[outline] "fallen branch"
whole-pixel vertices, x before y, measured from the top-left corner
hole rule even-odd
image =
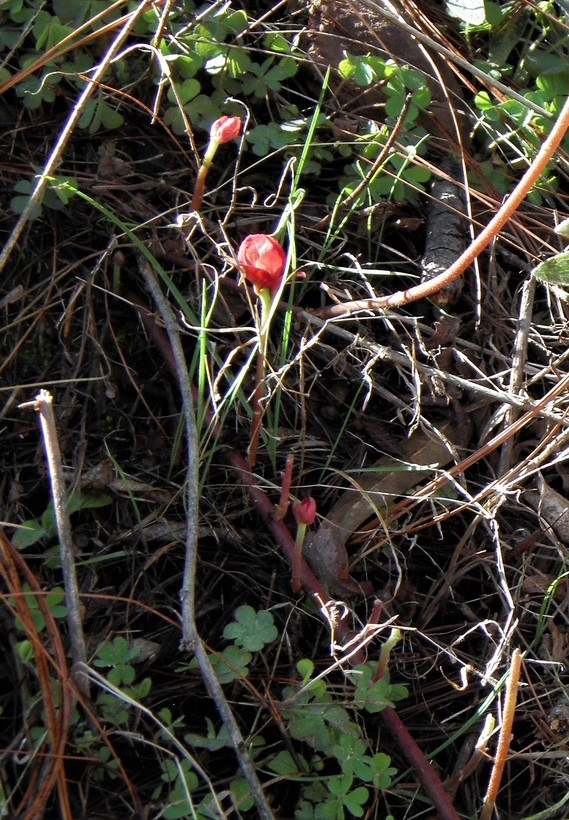
[[[20,409],[32,407],[39,415],[49,476],[57,530],[67,612],[67,619],[73,664],[72,675],[77,688],[85,698],[89,699],[89,689],[87,679],[81,674],[74,674],[80,664],[86,664],[86,651],[75,559],[71,525],[59,441],[53,409],[53,397],[48,391],[41,389],[34,401],[19,405]]]

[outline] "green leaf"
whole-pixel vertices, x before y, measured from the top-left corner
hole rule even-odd
[[[224,23],[232,33],[238,35],[247,29],[248,25],[248,20],[247,13],[243,10],[231,11],[224,15]]]
[[[256,612],[251,606],[243,605],[234,612],[235,621],[226,626],[223,633],[224,637],[249,651],[259,651],[278,637],[278,632],[274,624],[273,616],[270,612],[263,610]]]
[[[57,619],[67,617],[67,609],[63,602],[65,599],[65,590],[61,587],[57,586],[50,590],[45,597],[45,602],[52,616]]]
[[[565,238],[569,238],[569,218],[564,220],[555,227],[555,233]]]
[[[355,774],[355,767],[358,762],[366,756],[367,744],[362,739],[346,734],[341,734],[337,744],[333,746],[332,753],[338,761],[342,769],[343,774],[351,776]]]
[[[375,788],[385,790],[391,788],[392,784],[392,777],[397,774],[397,769],[391,766],[391,756],[381,753],[377,753],[372,758],[373,783]]]
[[[377,667],[377,663],[372,662],[355,667],[354,672],[358,674],[355,678],[356,684],[354,695],[354,705],[371,713],[376,713],[388,706],[394,707],[396,701],[409,696],[406,687],[399,685],[391,685],[389,679],[389,671],[385,673],[384,677],[372,683],[372,677]]]
[[[299,129],[289,123],[271,123],[267,125],[259,125],[250,130],[246,135],[246,139],[252,146],[253,153],[257,156],[266,156],[271,149],[279,149],[293,144],[299,140]]]
[[[345,775],[347,776],[338,776],[330,778],[327,785],[331,793],[338,797],[344,797],[350,789],[353,782],[353,777]]]
[[[32,644],[29,640],[25,639],[16,643],[16,647],[17,653],[19,657],[23,663],[29,663],[33,661],[34,655]]]
[[[562,252],[541,263],[533,269],[532,274],[541,280],[551,284],[559,285],[565,287],[569,287],[569,252]]]
[[[199,787],[199,781],[195,773],[191,770],[188,761],[175,761],[167,758],[163,763],[164,772],[161,778],[166,782],[175,782],[175,786],[168,794],[168,805],[161,815],[168,820],[176,820],[180,818],[186,818],[196,816],[191,801],[191,793]]]
[[[127,663],[139,654],[139,647],[135,645],[132,647],[124,636],[116,636],[113,640],[103,642],[99,647],[97,651],[97,656],[93,662],[95,666],[102,667],[113,667],[118,665]]]
[[[305,686],[308,682],[312,676],[315,668],[313,661],[309,659],[301,659],[296,665],[297,670],[301,676],[301,686]]]
[[[499,121],[500,117],[497,111],[496,104],[490,97],[486,91],[482,91],[475,95],[474,101],[475,105],[484,115],[485,119],[489,122],[494,122]]]
[[[12,542],[15,547],[20,550],[33,545],[47,535],[46,530],[40,522],[33,520],[25,520],[20,527],[12,537]]]
[[[87,104],[84,112],[79,121],[79,127],[88,130],[90,134],[96,133],[102,126],[107,129],[114,130],[120,127],[124,124],[124,117],[109,105],[101,92],[98,96],[90,99]]]
[[[169,101],[174,103],[179,101],[183,106],[195,98],[201,92],[201,85],[199,81],[193,78],[189,78],[180,83],[176,83],[175,88],[170,87],[167,93],[167,97]]]
[[[249,673],[248,666],[252,659],[252,654],[240,646],[228,646],[219,656],[211,655],[210,659],[212,666],[220,684],[226,684],[233,681],[246,678]]]
[[[176,69],[184,79],[192,79],[203,66],[203,61],[197,54],[189,54],[187,55],[177,55],[172,61]]]
[[[196,748],[204,748],[212,752],[216,752],[223,748],[229,748],[232,744],[230,736],[226,727],[222,726],[217,734],[215,728],[211,720],[206,717],[207,732],[206,736],[200,735],[196,733],[187,733],[184,737],[185,741]]]
[[[344,804],[353,816],[358,817],[362,817],[364,813],[363,805],[369,800],[369,792],[367,788],[361,786],[348,793],[344,799]]]
[[[231,781],[230,789],[234,799],[240,811],[247,811],[253,808],[255,804],[254,798],[251,793],[251,789],[247,781],[243,778],[238,778]]]
[[[341,77],[352,80],[358,85],[362,87],[366,87],[376,80],[376,75],[373,69],[370,65],[367,60],[361,57],[357,57],[346,54],[346,56],[339,64],[338,69]]]
[[[265,48],[271,51],[288,54],[293,50],[291,43],[281,34],[273,32],[266,35],[265,40]]]
[[[276,755],[267,765],[270,770],[283,777],[289,779],[302,773],[309,772],[307,761],[302,756],[298,755],[295,760],[289,751],[283,750]],[[300,772],[296,760],[300,762],[303,768]]]

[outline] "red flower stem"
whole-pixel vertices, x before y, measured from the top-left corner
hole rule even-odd
[[[406,759],[416,772],[427,793],[438,810],[440,820],[458,820],[458,816],[437,774],[393,708],[387,706],[381,713],[384,722],[398,743]],[[266,525],[270,529],[292,568],[295,547],[295,543],[284,523],[275,516],[273,504],[263,491],[258,487],[256,480],[242,456],[235,450],[231,449],[226,453],[226,458],[238,478],[247,488],[251,498],[259,511]],[[175,377],[177,376],[167,338],[163,330],[157,325],[154,317],[137,297],[128,295],[136,307],[142,320],[151,334]],[[314,600],[325,620],[329,622],[326,612],[333,603],[301,555],[300,564],[300,579],[305,590]],[[335,635],[339,642],[345,645],[357,637],[341,618],[334,624]],[[366,659],[362,649],[350,652],[349,662],[354,665],[365,663]],[[379,623],[381,611],[381,602],[375,602],[370,623]]]
[[[374,310],[398,307],[432,295],[445,287],[464,272],[497,235],[521,204],[555,153],[569,127],[569,99],[568,97],[550,134],[545,141],[521,180],[493,218],[466,250],[445,272],[412,288],[379,298],[360,300],[332,306],[316,312],[321,319],[329,319],[364,310]]]
[[[294,462],[294,453],[288,453],[284,471],[279,504],[274,517],[278,520],[283,520],[288,510],[290,495],[292,480],[292,474]]]
[[[248,459],[251,467],[255,466],[264,412],[263,403],[266,393],[265,377],[268,342],[268,333],[273,300],[270,292],[267,288],[263,288],[258,293],[261,304],[261,310],[259,334],[259,353],[257,359],[255,387],[252,400],[252,421],[251,436],[248,451]]]
[[[235,450],[229,450],[226,455],[227,460],[239,479],[247,488],[251,499],[258,510],[266,526],[272,533],[291,567],[293,563],[295,551],[295,543],[288,529],[283,522],[275,517],[274,506],[266,494],[258,487],[256,478],[252,473],[243,457]],[[333,603],[303,557],[300,557],[300,580],[305,590],[313,599],[318,609],[324,614]],[[355,639],[356,635],[346,624],[343,619],[338,619],[334,624],[334,633],[338,643],[346,644]],[[350,650],[350,663],[357,665],[365,662],[365,656],[361,650],[354,651]]]
[[[197,211],[201,206],[204,194],[206,177],[211,163],[206,163],[204,160],[199,170],[190,206],[190,211]]]
[[[292,567],[292,588],[294,592],[300,592],[302,588],[301,575],[301,569],[302,551],[305,539],[307,525],[302,523],[298,523],[294,551]]]
[[[199,170],[190,206],[190,211],[197,211],[201,206],[204,194],[206,177],[212,163],[219,144],[217,140],[210,140],[207,147],[202,164]]]
[[[255,466],[264,412],[262,402],[265,397],[265,356],[260,350],[257,357],[255,383],[255,387],[252,399],[252,417],[251,434],[248,452],[248,460],[251,467]]]

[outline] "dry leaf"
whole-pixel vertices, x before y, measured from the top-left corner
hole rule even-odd
[[[314,535],[307,540],[304,549],[304,556],[319,579],[335,594],[348,594],[347,584],[353,594],[361,589],[349,576],[349,560],[346,548],[347,541],[372,516],[384,516],[395,497],[405,495],[431,475],[434,468],[444,466],[452,460],[451,448],[441,439],[435,438],[420,430],[409,439],[402,442],[400,447],[401,455],[398,463],[392,458],[381,458],[370,471],[363,472],[351,478],[353,487],[342,494]],[[452,435],[453,426],[449,422],[444,427],[444,435]],[[428,469],[404,469],[409,466],[424,466]]]

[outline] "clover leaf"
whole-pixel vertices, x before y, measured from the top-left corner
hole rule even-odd
[[[225,626],[223,636],[249,651],[259,651],[278,637],[278,632],[274,624],[273,616],[270,612],[263,610],[256,612],[251,606],[242,605],[235,612],[235,621]]]
[[[371,713],[382,711],[387,706],[394,706],[396,701],[403,699],[409,695],[407,689],[404,685],[390,683],[388,670],[382,679],[372,682],[376,666],[375,662],[364,665],[357,666],[354,671],[358,674],[354,696],[354,705]]]

